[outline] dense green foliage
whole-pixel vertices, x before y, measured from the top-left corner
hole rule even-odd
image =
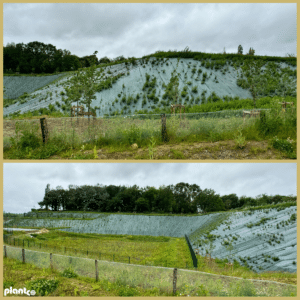
[[[77,70],[80,68],[87,68],[93,65],[103,64],[108,65],[119,63],[125,61],[134,64],[136,59],[134,57],[126,59],[122,56],[117,57],[112,62],[109,58],[105,57],[98,60],[96,55],[98,52],[96,51],[91,55],[80,57],[71,54],[69,50],[56,49],[56,46],[49,44],[45,44],[41,42],[35,41],[27,44],[21,43],[16,44],[14,43],[10,43],[3,47],[3,70],[6,75],[16,75],[13,73],[22,74],[41,74],[45,73],[50,74],[57,72],[62,72],[66,71]]]
[[[201,52],[183,51],[174,51],[170,50],[166,52],[164,51],[158,51],[154,54],[147,55],[142,58],[146,59],[150,57],[156,57],[161,59],[166,58],[192,58],[196,60],[204,60],[209,59],[213,60],[213,65],[218,66],[223,65],[223,61],[229,60],[232,61],[232,64],[242,64],[246,60],[262,60],[266,62],[283,62],[283,61],[292,66],[296,66],[296,57],[284,57],[260,56],[256,56],[252,55],[252,53],[245,55],[240,54],[236,53],[226,54],[214,54]]]
[[[147,212],[170,213],[196,213],[199,209],[205,212],[223,211],[248,206],[254,206],[272,204],[276,204],[291,201],[296,201],[296,197],[279,195],[273,196],[261,195],[255,198],[243,196],[239,197],[235,194],[221,196],[211,189],[201,189],[197,184],[179,183],[175,185],[163,186],[158,188],[152,187],[141,188],[135,185],[131,187],[109,185],[109,186],[98,185],[96,186],[75,186],[71,185],[66,190],[61,187],[50,190],[47,184],[44,200],[38,203],[42,207],[56,211],[61,209],[69,211],[87,211],[110,212],[131,212],[133,211],[142,213]]]
[[[16,72],[26,74],[35,73],[33,74],[61,72],[64,71],[76,70],[80,67],[82,67],[79,57],[75,55],[71,55],[70,51],[66,50],[56,49],[56,47],[50,44],[46,44],[37,41],[26,44],[22,43],[16,44],[12,43],[3,47],[3,65],[4,73],[9,73]]]

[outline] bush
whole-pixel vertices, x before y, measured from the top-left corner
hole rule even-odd
[[[66,269],[61,273],[63,274],[60,274],[64,277],[69,278],[75,278],[79,276],[70,268]]]
[[[3,281],[3,290],[7,288],[9,289],[9,288],[14,286],[15,284],[15,282],[11,281]]]
[[[27,282],[26,283],[26,288],[29,290],[35,290],[36,294],[42,296],[46,296],[50,294],[57,289],[59,282],[58,280],[52,279],[54,280],[49,280],[45,279],[41,278],[43,279],[38,279],[33,281]]]
[[[287,140],[276,138],[278,137],[274,137],[272,140],[272,144],[273,148],[274,148],[287,153],[292,153],[296,151],[296,142],[292,141],[294,140],[287,139]]]

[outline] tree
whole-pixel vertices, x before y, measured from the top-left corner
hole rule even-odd
[[[156,188],[147,186],[147,187],[143,189],[142,193],[142,197],[148,200],[150,212],[151,211],[153,212],[157,210],[157,205],[158,207],[157,200],[157,196],[158,192]]]
[[[173,100],[173,103],[178,104],[180,104],[179,97],[179,93],[178,89],[179,85],[179,81],[178,76],[175,76],[172,89],[171,92],[171,96]]]
[[[97,86],[95,82],[95,76],[96,66],[94,65],[90,67],[86,70],[86,71],[82,77],[80,77],[80,82],[82,89],[83,100],[81,102],[87,106],[88,108],[88,112],[90,112],[90,106],[92,101],[96,99],[95,95]],[[89,114],[88,117],[90,117]]]
[[[218,194],[216,194],[214,190],[210,189],[203,189],[198,195],[195,199],[195,200],[197,207],[206,212],[220,211],[224,211],[225,207],[223,202]]]
[[[142,198],[137,199],[136,202],[136,210],[139,212],[148,212],[149,210],[149,203],[147,199],[140,197]]]
[[[38,203],[40,206],[41,207],[45,206],[48,211],[49,200],[48,196],[48,192],[49,193],[51,189],[50,188],[50,184],[48,184],[46,185],[45,194],[43,199],[44,200]]]
[[[106,57],[101,58],[99,61],[99,63],[110,63],[110,59],[105,56]]]
[[[172,192],[169,187],[164,186],[160,186],[156,194],[156,203],[158,211],[168,213],[173,211],[173,208],[172,208],[174,201],[174,196]]]
[[[78,70],[79,66],[80,68],[80,63],[79,58],[75,55],[64,55],[62,59],[62,71]]]
[[[65,90],[69,100],[69,102],[70,106],[72,102],[77,102],[77,108],[79,104],[79,102],[83,94],[83,88],[81,82],[82,84],[83,78],[83,74],[79,71],[77,71],[75,75],[70,79],[71,86],[66,88]],[[77,120],[78,118],[78,113],[77,115]]]
[[[56,189],[58,200],[58,209],[63,208],[61,209],[65,210],[67,201],[67,197],[66,192],[63,188],[62,186],[57,186]]]
[[[200,187],[195,184],[191,185],[190,184],[181,182],[182,183],[179,183],[174,186],[170,186],[172,191],[174,195],[175,206],[174,208],[177,213],[183,212],[186,213],[196,213],[197,211],[197,206],[194,200],[198,195],[201,191]]]
[[[255,52],[255,50],[254,49],[250,47],[249,51],[247,55],[252,55],[253,56]]]
[[[116,196],[111,199],[107,202],[107,211],[112,212],[123,211],[123,201],[121,195],[117,194]]]
[[[266,76],[261,74],[261,68],[264,64],[262,60],[255,60],[251,58],[251,60],[249,57],[249,60],[245,61],[243,66],[241,67],[244,75],[246,76],[246,79],[239,79],[240,85],[244,88],[249,89],[253,98],[253,103],[255,108],[256,106],[256,99],[259,94],[263,93],[266,88],[268,85],[268,81]]]
[[[117,196],[118,200],[121,200],[122,202],[123,207],[122,210],[127,212],[131,212],[135,209],[136,205],[136,201],[142,196],[138,186],[134,185],[135,186],[124,188]]]
[[[295,54],[288,54],[287,52],[286,57],[296,57]]]
[[[238,54],[242,55],[243,53],[243,48],[240,44],[238,47]]]
[[[239,207],[238,206],[238,196],[235,194],[228,194],[230,195],[225,195],[221,196],[221,198],[225,206],[226,211],[227,210],[235,208]]]

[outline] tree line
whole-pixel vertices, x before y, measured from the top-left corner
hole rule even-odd
[[[71,54],[71,52],[67,50],[57,49],[53,44],[45,44],[41,42],[35,41],[26,44],[22,43],[14,44],[16,43],[10,43],[3,47],[3,67],[4,73],[13,73],[15,72],[25,74],[39,74],[44,73],[51,74],[56,72],[60,72],[76,70],[80,68],[89,67],[93,64],[98,64],[97,51],[92,55],[81,57]]]
[[[148,186],[139,188],[136,184],[130,187],[110,185],[106,186],[99,184],[95,186],[85,185],[81,186],[69,185],[68,190],[59,186],[54,189],[50,189],[50,184],[46,185],[44,200],[38,203],[42,209],[56,211],[61,210],[70,211],[118,212],[161,213],[182,213],[186,214],[190,213],[224,211],[247,206],[257,206],[269,204],[275,204],[290,201],[296,201],[296,196],[280,196],[282,195],[269,196],[264,194],[254,198],[243,196],[239,197],[235,194],[225,195],[221,196],[212,189],[201,189],[198,185],[185,183],[182,182],[175,185],[161,186],[158,188]]]

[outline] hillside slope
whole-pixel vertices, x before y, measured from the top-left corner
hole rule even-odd
[[[22,226],[45,227],[49,228],[54,227],[71,227],[63,230],[67,231],[85,233],[112,234],[139,235],[164,236],[177,237],[183,237],[186,233],[190,233],[194,231],[205,224],[209,224],[218,219],[219,214],[215,214],[191,217],[177,216],[155,216],[133,215],[107,214],[99,214],[94,220],[84,220],[42,219],[26,219],[20,222],[17,226]]]
[[[211,244],[201,229],[189,236],[193,244],[193,248],[198,251],[200,255],[205,255],[206,251],[211,252],[212,258],[227,258],[230,260],[236,259],[243,264],[248,264],[255,272],[266,271],[278,271],[297,272],[297,223],[296,219],[297,213],[297,207],[293,206],[288,208],[268,209],[245,212],[240,212],[232,213],[230,217],[216,229],[210,232],[211,236]]]
[[[227,258],[231,261],[236,260],[243,264],[247,265],[257,272],[264,271],[274,271],[297,272],[297,206],[292,206],[287,208],[265,209],[251,211],[218,213],[199,216],[152,216],[142,215],[98,214],[66,213],[62,215],[53,213],[52,217],[58,216],[58,219],[34,219],[23,219],[15,225],[19,227],[26,226],[51,228],[52,227],[71,227],[61,230],[82,233],[141,235],[181,237],[188,234],[194,250],[203,256],[208,252],[214,258]],[[95,218],[91,220],[68,220],[63,218],[76,216],[80,218],[84,217]]]
[[[173,76],[177,75],[179,79],[179,83],[178,90],[181,97],[180,102],[185,105],[200,104],[204,98],[214,94],[222,98],[226,96],[234,98],[235,97],[242,99],[252,99],[251,92],[237,85],[237,80],[242,72],[241,67],[236,67],[231,61],[227,61],[223,67],[217,69],[208,67],[211,60],[201,61],[183,58],[179,59],[173,58],[160,60],[152,57],[148,60],[138,59],[134,65],[122,63],[103,68],[99,67],[97,75],[97,83],[108,81],[114,77],[121,76],[115,82],[111,82],[111,87],[106,88],[95,94],[96,98],[90,106],[96,110],[97,116],[112,115],[115,111],[124,114],[129,114],[143,109],[152,110],[158,107],[169,107],[173,101],[169,99],[166,92]],[[69,75],[54,83],[47,85],[42,89],[31,93],[21,105],[20,102],[5,107],[3,112],[5,116],[18,111],[22,113],[49,107],[50,104],[62,111],[69,112],[66,108],[66,103],[65,89],[69,84],[68,82],[72,75]],[[272,68],[265,64],[261,69],[262,74],[267,71],[274,72],[274,66],[279,77],[285,72],[294,71],[297,67],[290,66],[285,63],[273,63]],[[11,95],[13,91],[20,89],[19,84],[15,77],[4,77],[4,81],[6,88],[6,94]],[[278,89],[271,94],[259,96],[273,96],[281,93],[282,86],[278,86]],[[34,90],[41,87],[37,83],[33,82],[27,84]],[[28,76],[26,80],[32,80]]]

